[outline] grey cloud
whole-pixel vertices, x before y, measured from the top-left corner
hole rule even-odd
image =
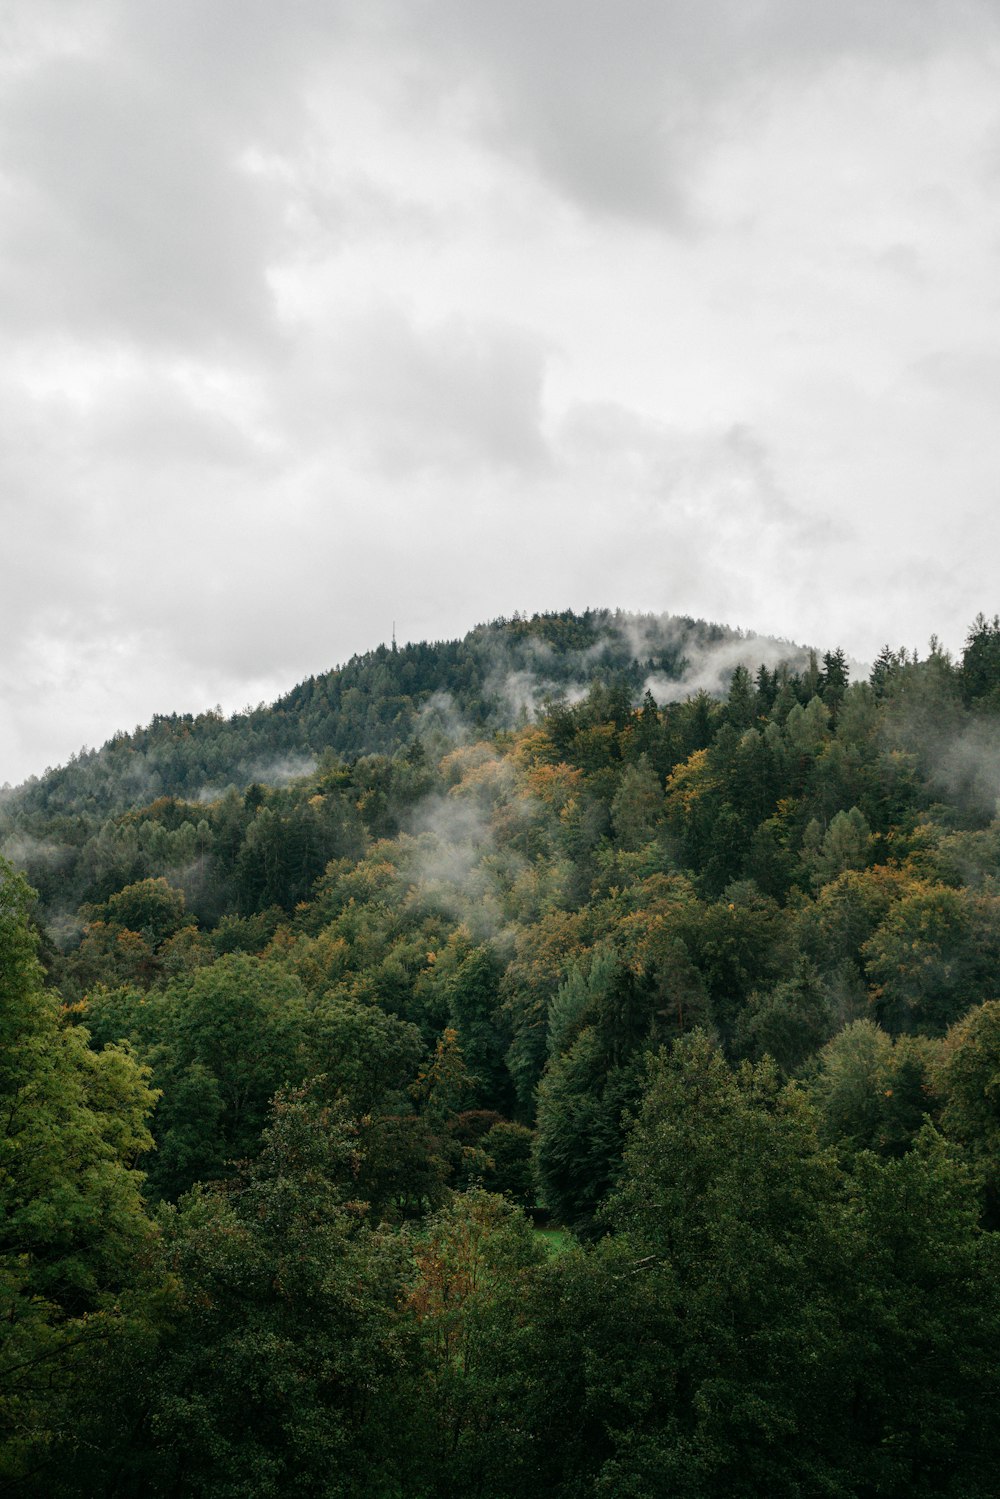
[[[333,51],[369,37],[378,42],[380,0],[359,7],[347,0],[292,0],[279,7],[267,0],[173,0],[167,6],[156,0],[112,0],[108,7],[114,18],[118,46],[143,60],[148,68],[173,81],[188,102],[197,100],[200,108],[231,124],[272,132],[301,126],[297,102],[302,79],[317,74]]]
[[[802,523],[775,488],[760,441],[747,431],[674,432],[616,409],[578,406],[539,459],[537,396],[524,397],[503,462],[490,455],[477,419],[505,365],[469,335],[457,352],[439,331],[424,350],[406,322],[394,322],[379,358],[403,348],[411,358],[386,405],[373,364],[367,401],[355,408],[361,451],[348,463],[339,449],[351,393],[346,383],[330,402],[327,432],[314,411],[301,429],[305,466],[254,464],[228,426],[185,404],[184,392],[149,378],[130,401],[116,388],[86,423],[62,422],[66,452],[38,456],[24,479],[25,493],[59,491],[63,517],[30,514],[23,533],[25,580],[20,600],[8,600],[8,685],[27,684],[18,720],[51,760],[160,711],[196,711],[221,699],[229,709],[275,695],[298,679],[386,639],[395,617],[401,639],[460,634],[480,618],[521,609],[627,603],[764,623],[775,555],[788,553]],[[15,741],[7,742],[0,780],[41,767]],[[387,473],[381,445],[388,427],[395,444],[409,443],[410,466]],[[421,389],[436,353],[442,354],[432,402]],[[525,682],[508,687],[530,713]],[[40,450],[46,421],[27,431]],[[156,463],[143,457],[146,442],[160,444]],[[37,587],[39,568],[60,588]]]
[[[533,721],[545,697],[556,693],[555,685],[533,671],[525,669],[511,671],[499,669],[487,679],[484,688],[484,696],[498,699],[512,722],[517,723]]]
[[[165,465],[187,468],[228,471],[234,481],[247,468],[266,474],[274,464],[274,451],[280,442],[258,410],[241,413],[239,400],[213,399],[212,392],[192,390],[162,369],[139,367],[117,382],[79,424],[79,446],[96,462],[108,462],[108,454],[114,454],[113,463],[119,470],[134,465],[133,483],[143,484],[143,476]]]
[[[718,133],[739,127],[731,103],[749,88],[747,109],[760,108],[762,79],[788,69],[819,68],[847,55],[910,59],[942,37],[950,42],[991,23],[993,7],[932,1],[806,6],[786,0],[748,7],[721,1],[697,8],[626,0],[616,6],[555,0],[547,6],[430,0],[418,8],[388,1],[358,7],[307,0],[280,8],[255,0],[159,5],[145,0],[66,8],[97,37],[86,46],[43,59],[9,84],[0,128],[8,174],[0,284],[9,326],[58,324],[103,337],[147,337],[200,347],[273,332],[266,269],[295,239],[293,206],[306,213],[306,239],[322,219],[342,236],[413,228],[422,210],[347,172],[334,192],[248,172],[245,156],[254,149],[298,157],[309,134],[308,92],[324,90],[345,55],[395,81],[381,104],[402,114],[432,112],[461,91],[472,126],[496,148],[534,164],[562,191],[588,208],[679,225],[692,219],[691,168]]]
[[[60,868],[70,862],[73,850],[49,840],[41,840],[21,831],[16,831],[9,834],[0,845],[0,855],[20,869],[29,865],[46,868]]]
[[[231,144],[206,129],[203,118],[186,116],[161,80],[115,59],[60,59],[27,76],[8,97],[0,128],[7,170],[5,228],[0,239],[0,296],[7,328],[60,327],[103,339],[147,339],[196,348],[263,336],[269,329],[270,294],[263,274],[273,239],[272,222],[260,185],[238,169]]]
[[[79,483],[72,436],[73,414],[71,404],[61,397],[42,402],[35,401],[10,381],[0,378],[0,421],[5,439],[0,447],[0,518],[4,539],[4,573],[0,601],[0,623],[6,639],[6,665],[10,664],[13,641],[34,630],[44,615],[60,615],[78,583],[78,559],[85,542],[87,519],[78,504]]]
[[[96,636],[103,640],[98,661],[118,635],[143,633],[162,604],[162,624],[195,611],[190,601],[178,610],[180,591],[187,600],[203,564],[210,563],[217,583],[225,556],[225,542],[238,516],[236,482],[248,483],[247,468],[258,462],[252,441],[223,415],[199,409],[175,384],[140,371],[106,389],[90,406],[57,393],[32,397],[8,383],[0,386],[0,417],[6,437],[0,465],[6,568],[0,615],[7,642],[6,662],[14,692],[23,669],[18,643],[44,661],[61,659],[60,639],[73,649]]]
[[[1000,751],[993,735],[986,726],[974,726],[947,744],[936,767],[938,778],[952,796],[962,795],[982,812],[995,816],[1000,815]]]
[[[364,462],[395,476],[428,467],[454,470],[486,466],[530,470],[545,464],[546,450],[541,430],[544,359],[540,340],[510,328],[459,318],[421,329],[399,309],[378,307],[343,321],[322,344],[304,339],[287,414],[293,428],[312,442],[356,446]]]
[[[432,753],[443,754],[453,746],[467,743],[473,736],[470,728],[457,709],[453,699],[449,693],[440,691],[432,694],[420,710],[418,716],[418,735],[424,743],[430,747]]]
[[[16,33],[0,61],[0,318],[9,342],[0,387],[0,491],[5,547],[2,781],[159,711],[244,706],[383,639],[455,636],[490,614],[602,603],[682,612],[876,650],[891,618],[910,634],[966,622],[994,584],[993,263],[975,241],[997,231],[978,173],[995,106],[986,74],[998,7],[941,0],[679,4],[370,0],[363,4],[258,0],[26,0],[8,7]],[[880,156],[879,129],[897,100],[887,74],[928,60],[930,85],[906,167],[909,120]],[[696,225],[702,167],[723,166],[705,200],[755,221],[698,243],[646,231]],[[808,223],[733,190],[755,152],[764,184],[809,180]],[[875,253],[883,255],[865,297],[846,296]],[[828,192],[809,155],[818,139],[838,190]],[[859,122],[845,112],[870,84],[877,106]],[[869,182],[863,202],[842,190],[862,166]],[[506,683],[510,699],[530,708],[525,681]],[[915,70],[897,93],[916,109]]]
[[[827,517],[812,517],[795,508],[774,477],[765,441],[745,424],[697,431],[673,428],[609,404],[579,404],[571,408],[559,432],[565,465],[571,473],[587,474],[631,505],[632,527],[620,533],[619,548],[634,552],[638,534],[648,555],[660,548],[671,571],[735,570],[744,578],[758,562],[762,575],[769,572],[773,551],[817,542],[836,531],[836,523]]]
[[[341,247],[362,242],[404,240],[410,244],[423,240],[435,245],[442,245],[448,238],[446,216],[415,197],[393,195],[363,173],[353,172],[330,177],[328,163],[323,162],[323,170],[293,172],[295,204],[301,235],[309,244],[308,257],[312,262],[335,252]]]
[[[877,266],[904,282],[919,285],[926,281],[926,271],[919,253],[913,245],[901,242],[894,242],[875,254],[874,259]]]
[[[925,389],[936,395],[942,395],[962,401],[986,402],[995,408],[1000,391],[1000,352],[991,344],[932,350],[911,365],[911,373]]]
[[[53,5],[36,0],[12,7],[4,37],[14,58],[0,97],[0,136],[5,166],[0,261],[1,317],[12,331],[54,326],[88,338],[160,343],[169,347],[246,354],[245,344],[271,340],[276,332],[268,270],[304,233],[293,212],[300,183],[259,168],[274,154],[298,165],[310,137],[309,92],[336,86],[336,67],[349,68],[355,55],[369,68],[379,62],[377,3],[361,8],[302,0],[280,8],[257,0],[176,0],[168,6],[148,0],[111,0]],[[352,179],[343,186],[344,208],[327,189],[324,212],[363,227],[392,212],[391,197]]]
[[[650,0],[622,0],[612,7],[601,0],[555,0],[541,7],[529,0],[496,5],[486,0],[431,0],[417,11],[400,5],[401,23],[427,40],[424,63],[450,82],[476,80],[479,128],[493,148],[518,154],[533,162],[556,188],[588,209],[690,229],[698,217],[689,176],[707,147],[766,106],[766,87],[778,77],[813,74],[841,61],[875,59],[884,65],[919,60],[933,47],[981,38],[984,27],[995,31],[996,11],[990,0],[956,6],[945,0],[887,0],[879,5],[853,0],[837,5],[803,5],[800,0],[768,0],[750,7],[738,0],[712,0],[696,7]]]

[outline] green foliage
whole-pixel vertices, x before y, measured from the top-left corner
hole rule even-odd
[[[770,1055],[787,1073],[795,1073],[832,1034],[835,1023],[827,990],[814,967],[805,961],[788,977],[767,991],[751,993],[736,1023],[733,1040],[735,1054],[759,1061]]]
[[[304,1092],[278,1098],[259,1158],[224,1191],[198,1190],[164,1219],[168,1253],[183,1290],[183,1310],[159,1355],[159,1370],[148,1391],[150,1408],[143,1440],[152,1443],[157,1464],[147,1492],[154,1494],[207,1494],[254,1499],[281,1493],[349,1496],[399,1494],[399,1446],[381,1436],[400,1425],[398,1369],[407,1356],[407,1337],[397,1309],[406,1265],[398,1243],[370,1229],[354,1193],[359,1166],[356,1131],[347,1116],[320,1106]]]
[[[651,1065],[647,1091],[626,1156],[625,1172],[609,1213],[674,1310],[675,1398],[670,1420],[632,1438],[617,1455],[612,1471],[623,1481],[660,1464],[669,1485],[682,1492],[793,1493],[796,1486],[825,1486],[833,1455],[827,1449],[827,1405],[837,1383],[837,1296],[845,1275],[845,1253],[830,1206],[839,1183],[830,1158],[818,1150],[811,1120],[798,1093],[781,1088],[769,1065],[733,1072],[705,1036],[694,1034]]]
[[[730,887],[724,898],[692,912],[688,918],[686,935],[696,964],[704,979],[709,995],[712,1017],[722,1036],[728,1038],[750,993],[777,981],[787,961],[785,919],[775,901],[763,896],[750,882]]]
[[[487,946],[479,946],[467,954],[444,984],[451,1022],[455,1028],[466,1064],[477,1083],[480,1099],[505,1110],[511,1103],[511,1088],[505,1062],[510,1036],[500,1005],[499,990],[502,968],[493,949]]]
[[[965,702],[995,711],[1000,704],[1000,616],[995,614],[991,622],[980,612],[969,631],[962,656],[961,675],[962,694]]]
[[[482,1149],[486,1158],[484,1185],[491,1192],[500,1194],[522,1207],[532,1206],[535,1196],[535,1188],[532,1166],[533,1132],[524,1126],[511,1121],[500,1120],[491,1127],[482,1138]]]
[[[424,1448],[415,1491],[433,1494],[473,1494],[497,1477],[504,1489],[515,1481],[528,1458],[524,1432],[517,1434],[522,1390],[520,1372],[508,1355],[522,1332],[532,1272],[545,1260],[545,1252],[522,1214],[502,1198],[478,1190],[456,1195],[428,1220],[413,1245],[414,1273],[406,1303],[416,1323],[423,1360],[422,1429]]]
[[[996,1488],[997,1438],[992,1424],[981,1421],[980,1412],[994,1408],[1000,1391],[995,1354],[1000,1318],[997,1239],[978,1229],[976,1198],[968,1170],[928,1127],[908,1154],[881,1164],[863,1153],[849,1186],[854,1277],[846,1342],[851,1442],[848,1472],[857,1492],[935,1499],[942,1494],[986,1499]]]
[[[143,1208],[137,1162],[152,1146],[147,1120],[155,1098],[147,1076],[126,1050],[110,1047],[99,1055],[89,1051],[84,1030],[60,1027],[56,998],[43,990],[26,909],[32,892],[7,865],[0,870],[0,1478],[12,1487],[40,1463],[58,1434],[76,1382],[87,1380],[91,1357],[104,1341],[117,1337],[155,1277],[154,1232]]]
[[[993,991],[1000,943],[996,919],[997,899],[972,896],[964,891],[917,882],[889,910],[883,922],[862,948],[879,1018],[890,1031],[940,1035],[973,1003],[986,998]]]
[[[585,1024],[595,1016],[601,1001],[610,990],[619,969],[620,959],[612,949],[598,949],[593,952],[586,971],[575,965],[566,980],[555,993],[549,1014],[548,1035],[548,1049],[550,1058],[557,1058],[571,1046]]]
[[[996,621],[976,620],[959,667],[933,641],[927,658],[886,648],[867,682],[851,684],[841,650],[732,674],[727,695],[656,704],[646,682],[683,673],[685,652],[735,642],[716,626],[569,613],[498,622],[458,642],[377,651],[236,719],[165,719],[3,799],[0,832],[40,873],[43,941],[31,936],[28,892],[10,873],[0,880],[0,1290],[6,1486],[59,1499],[141,1495],[637,1496],[973,1496],[993,1494],[997,1272],[996,986],[1000,860],[992,770]],[[548,1258],[521,1212],[537,1202],[581,1237]],[[163,1200],[158,1230],[147,1219],[143,1195]]]
[[[800,1094],[780,1088],[767,1068],[729,1072],[719,1053],[697,1036],[682,1042],[653,1069],[611,1214],[674,1309],[674,1402],[653,1427],[633,1424],[602,1475],[609,1492],[640,1492],[655,1472],[672,1491],[756,1495],[810,1492],[894,1494],[988,1493],[995,1440],[974,1414],[994,1400],[997,1380],[991,1346],[999,1309],[994,1244],[979,1234],[968,1176],[936,1137],[926,1132],[907,1156],[884,1164],[862,1154],[855,1176],[845,1180],[820,1148]]]
[[[989,1222],[995,1227],[1000,1219],[1000,1097],[1000,1001],[990,1001],[973,1009],[950,1029],[941,1047],[934,1073],[934,1081],[943,1096],[942,1127],[948,1136],[962,1145],[983,1177],[986,1190]]]
[[[837,812],[824,832],[817,819],[813,819],[806,828],[803,840],[804,862],[808,862],[811,880],[816,888],[821,888],[847,870],[861,870],[868,865],[872,844],[871,832],[863,813],[856,806],[847,811],[843,810]]]
[[[425,1049],[418,1029],[375,1005],[340,996],[327,996],[312,1005],[310,1017],[304,1022],[303,1035],[308,1053],[308,1071],[314,1076],[323,1078],[323,1091],[345,1099],[356,1117],[371,1116],[402,1096],[417,1073]]]
[[[226,955],[209,967],[174,982],[142,1008],[138,1038],[147,1045],[155,1081],[165,1094],[156,1116],[157,1153],[150,1170],[150,1188],[160,1195],[174,1199],[198,1180],[212,1179],[227,1172],[233,1162],[255,1152],[271,1098],[280,1087],[301,1082],[308,1072],[307,1038],[311,1017],[300,981],[276,966],[242,955]]]
[[[869,1020],[858,1020],[847,1026],[819,1052],[814,1075],[809,1081],[809,1095],[818,1113],[820,1138],[848,1157],[868,1150],[884,1157],[902,1155],[911,1147],[928,1116],[937,1115],[940,1101],[935,1081],[937,1044],[927,1038],[905,1036],[893,1039]]]
[[[663,792],[659,779],[645,755],[641,755],[636,764],[625,767],[610,805],[611,819],[619,846],[627,851],[640,848],[654,837],[664,803]]]
[[[624,1134],[623,1113],[637,1099],[640,1071],[635,1060],[612,1064],[596,1028],[588,1026],[567,1051],[549,1066],[539,1088],[535,1167],[541,1198],[559,1221],[585,1232],[590,1229],[598,1206],[617,1178],[620,1168]]]
[[[158,945],[176,933],[184,923],[185,904],[183,891],[171,888],[164,878],[145,880],[125,887],[110,897],[102,907],[93,908],[93,919],[107,921],[117,926],[139,933],[153,945]]]

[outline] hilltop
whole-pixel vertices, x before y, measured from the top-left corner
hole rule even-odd
[[[616,690],[624,701],[636,706],[649,691],[658,702],[677,701],[696,689],[722,696],[737,663],[804,666],[808,653],[798,645],[687,617],[594,609],[502,618],[475,627],[461,639],[378,647],[324,673],[303,680],[275,702],[226,717],[219,712],[158,714],[149,725],[116,734],[104,744],[0,794],[0,853],[26,870],[49,908],[72,909],[81,901],[110,893],[107,880],[147,866],[143,858],[113,860],[114,875],[87,880],[79,875],[80,854],[110,821],[170,798],[191,808],[212,806],[231,788],[242,793],[250,784],[277,789],[339,763],[394,756],[419,741],[432,752],[459,741],[517,728],[556,704],[580,701],[595,683]]]
[[[111,814],[167,794],[206,799],[229,784],[279,784],[303,773],[325,751],[347,759],[372,753],[393,754],[437,720],[448,731],[459,723],[471,732],[490,732],[528,721],[548,699],[580,696],[594,680],[624,685],[637,701],[649,684],[675,698],[702,687],[721,694],[735,664],[803,663],[803,647],[688,617],[593,609],[501,618],[475,627],[460,639],[377,647],[319,675],[307,677],[277,701],[226,717],[217,712],[157,714],[149,725],[117,733],[99,749],[83,751],[66,765],[50,769],[4,795],[6,811],[72,813],[81,810]]]

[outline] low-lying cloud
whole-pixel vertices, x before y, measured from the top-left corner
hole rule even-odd
[[[438,0],[278,7],[232,0],[15,0],[5,9],[0,125],[5,167],[0,235],[0,326],[5,332],[0,503],[8,570],[0,611],[6,653],[0,678],[0,781],[17,781],[157,712],[239,709],[389,639],[450,638],[498,614],[600,604],[690,614],[873,656],[887,632],[918,645],[935,629],[952,645],[995,585],[997,439],[988,389],[995,382],[996,6],[935,0],[694,7]],[[498,688],[530,715],[532,692],[517,668]]]

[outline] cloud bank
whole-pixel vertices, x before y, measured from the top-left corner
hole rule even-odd
[[[920,647],[933,629],[954,649],[977,609],[996,609],[993,558],[1000,543],[995,396],[1000,371],[998,17],[995,5],[938,0],[692,7],[438,0],[349,4],[121,0],[10,0],[0,15],[0,321],[6,356],[0,380],[0,498],[7,565],[0,597],[0,781],[15,781],[162,710],[240,709],[387,638],[451,637],[498,613],[594,605],[686,613],[872,657],[886,637]]]

